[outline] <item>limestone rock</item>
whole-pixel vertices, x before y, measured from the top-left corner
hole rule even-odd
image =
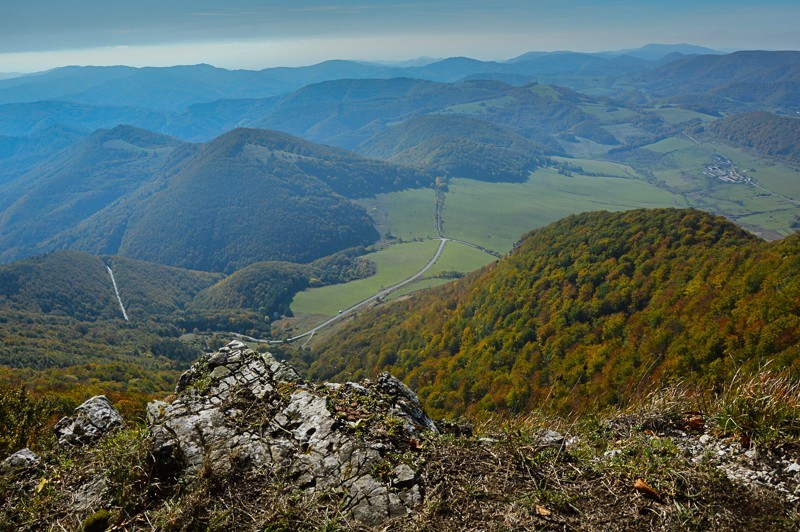
[[[339,385],[305,384],[294,370],[271,355],[255,353],[240,342],[232,342],[216,353],[204,356],[182,376],[173,403],[154,402],[147,406],[154,457],[163,463],[172,461],[191,475],[203,468],[204,474],[224,475],[234,470],[265,467],[285,477],[301,489],[336,493],[346,514],[365,525],[373,526],[393,517],[403,516],[422,502],[423,491],[412,468],[386,461],[410,449],[409,442],[421,437],[424,430],[436,431],[436,426],[424,412],[415,394],[396,378],[384,373],[376,384],[369,381]],[[390,471],[389,479],[375,471]]]
[[[30,469],[37,467],[40,462],[40,457],[36,454],[27,448],[24,448],[7,457],[0,465],[0,472],[6,472]]]
[[[536,434],[537,446],[544,448],[559,448],[565,445],[565,439],[563,435],[553,430],[546,429],[540,431]]]
[[[76,512],[83,512],[95,508],[101,503],[103,496],[108,484],[104,477],[100,476],[90,480],[78,488],[72,495],[71,509]]]
[[[122,427],[124,423],[120,415],[103,394],[91,398],[76,408],[76,415],[72,417],[64,417],[56,424],[54,428],[59,444],[63,446],[78,446],[94,442],[102,436],[112,431]]]
[[[394,476],[393,485],[400,487],[410,487],[413,485],[416,478],[416,472],[411,467],[406,464],[401,464],[393,470]]]
[[[384,372],[379,376],[377,384],[379,389],[393,398],[395,407],[399,410],[399,414],[411,423],[438,434],[439,430],[431,419],[424,411],[420,402],[416,394],[401,381],[388,373]]]

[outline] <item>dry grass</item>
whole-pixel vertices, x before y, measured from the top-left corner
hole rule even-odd
[[[768,445],[773,443],[790,441],[795,443],[800,442],[800,382],[783,373],[762,372],[752,377],[737,376],[723,392],[716,404],[714,417],[721,433],[741,436],[759,445]]]
[[[732,482],[712,464],[690,461],[679,442],[694,441],[702,431],[724,438],[746,434],[759,446],[778,446],[799,441],[800,385],[787,376],[763,373],[751,378],[738,378],[716,396],[686,387],[675,387],[644,397],[640,403],[608,416],[584,416],[576,420],[555,419],[536,414],[510,420],[488,422],[473,428],[463,421],[447,424],[450,434],[426,437],[420,448],[398,457],[419,472],[425,500],[413,515],[389,523],[382,529],[399,531],[496,530],[792,530],[800,528],[798,508],[776,492]],[[205,472],[194,478],[170,478],[154,467],[143,428],[133,426],[105,440],[89,451],[56,451],[44,456],[46,467],[30,476],[0,476],[0,530],[73,530],[97,510],[109,510],[112,530],[362,530],[357,524],[347,520],[340,510],[341,500],[335,493],[312,493],[301,489],[266,468],[232,472],[222,479]],[[104,474],[108,485],[100,501],[82,513],[73,511],[73,495],[87,480]],[[542,430],[555,430],[566,436],[567,445],[542,446]],[[638,477],[655,491],[634,488]]]

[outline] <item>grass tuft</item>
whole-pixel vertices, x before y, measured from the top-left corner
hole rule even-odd
[[[714,417],[719,430],[725,435],[736,435],[747,439],[754,444],[767,445],[778,442],[800,442],[800,382],[784,373],[777,374],[765,371],[751,377],[736,376],[719,397]]]

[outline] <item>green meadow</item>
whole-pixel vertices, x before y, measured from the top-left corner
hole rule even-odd
[[[792,233],[791,224],[800,213],[800,205],[747,184],[729,184],[704,176],[703,172],[717,151],[726,154],[744,174],[752,177],[767,190],[795,200],[800,196],[800,172],[753,155],[743,150],[719,144],[696,143],[686,136],[675,136],[644,147],[642,153],[653,152],[653,163],[638,161],[633,166],[588,158],[552,157],[559,162],[564,162],[581,169],[565,177],[552,168],[538,169],[525,183],[494,183],[458,178],[450,179],[443,211],[443,229],[446,237],[467,241],[504,254],[527,232],[572,214],[586,211],[665,207],[694,207],[725,216],[765,238],[778,238]],[[434,192],[430,189],[415,189],[380,195],[359,201],[375,220],[381,233],[394,235],[398,243],[367,256],[377,264],[377,275],[345,284],[306,290],[295,297],[292,307],[295,313],[317,313],[329,316],[415,274],[430,260],[438,244],[434,223]],[[450,241],[439,260],[424,278],[392,294],[393,298],[450,281],[435,276],[447,271],[470,272],[494,261],[494,257],[474,248]],[[700,113],[667,108],[655,110],[667,119],[678,121]],[[648,175],[661,184],[657,187],[644,179]],[[592,111],[615,113],[597,108]]]
[[[364,206],[375,221],[381,235],[389,233],[402,240],[412,240],[416,238],[433,238],[437,236],[434,217],[435,209],[435,194],[432,188],[406,190],[387,194],[379,194],[372,198],[363,199],[358,202]]]
[[[467,273],[476,270],[498,259],[497,258],[485,252],[475,248],[458,242],[451,241],[446,244],[445,249],[436,264],[426,273],[426,277],[434,277],[444,272],[454,272]]]
[[[443,211],[445,236],[475,243],[502,253],[508,252],[524,233],[575,213],[602,210],[614,211],[646,207],[682,207],[686,204],[680,197],[640,180],[616,177],[593,177],[575,174],[569,177],[561,175],[551,169],[539,169],[524,183],[491,183],[462,179],[451,180]]]
[[[552,159],[558,162],[563,162],[575,166],[581,167],[584,172],[591,174],[598,174],[602,176],[612,177],[633,178],[642,178],[632,167],[614,162],[603,161],[590,159],[581,159],[558,157],[553,156]]]
[[[684,197],[688,205],[727,217],[751,231],[765,238],[774,239],[794,233],[791,225],[800,212],[800,172],[781,164],[758,156],[744,150],[717,143],[710,143],[700,140],[700,146],[685,136],[669,138],[643,148],[662,156],[648,170],[669,189]],[[742,183],[728,183],[703,175],[706,166],[712,163],[714,153],[722,153],[730,159],[741,174],[751,177],[762,188]]]
[[[377,267],[377,273],[369,278],[353,281],[348,283],[308,289],[296,295],[291,305],[294,313],[312,313],[330,316],[376,294],[382,290],[409,278],[422,269],[434,255],[439,244],[438,239],[419,242],[413,242],[391,245],[379,251],[366,255],[365,258],[374,261]]]

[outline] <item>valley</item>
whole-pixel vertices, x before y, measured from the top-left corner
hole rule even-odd
[[[445,291],[510,259],[529,233],[579,213],[690,207],[724,217],[770,242],[791,236],[800,225],[800,181],[795,148],[797,120],[786,115],[798,99],[793,84],[796,54],[742,53],[631,59],[570,53],[520,57],[504,63],[451,59],[420,67],[389,67],[337,61],[291,71],[229,72],[204,66],[169,69],[69,69],[53,74],[0,81],[0,261],[1,360],[10,368],[0,372],[2,382],[19,382],[22,374],[41,391],[62,377],[74,391],[101,383],[126,394],[128,368],[151,367],[153,377],[134,377],[143,395],[165,392],[163,374],[175,375],[199,352],[217,347],[228,334],[262,339],[309,367],[343,331],[369,316]],[[760,103],[737,92],[743,82],[761,91],[780,86],[781,96]],[[54,264],[75,275],[69,282],[52,273]],[[698,78],[698,69],[714,74]]]
[[[798,524],[800,423],[800,150],[800,52],[722,52],[686,45],[655,45],[616,53],[532,52],[501,62],[456,57],[403,66],[335,60],[307,67],[231,71],[206,65],[160,68],[72,67],[0,80],[0,459],[26,446],[0,465],[0,529],[96,529],[242,529],[307,529],[386,530],[557,529],[725,529]],[[99,405],[117,427],[94,442],[80,424],[81,415]],[[16,471],[16,462],[35,459],[46,465]]]
[[[659,190],[645,182],[632,180],[628,177],[617,177],[575,174],[566,177],[555,171],[544,169],[532,173],[528,181],[521,184],[495,184],[456,178],[449,180],[442,213],[443,236],[448,240],[442,257],[426,277],[409,284],[402,293],[437,285],[448,281],[434,276],[442,272],[462,275],[495,261],[497,257],[475,248],[480,246],[502,255],[508,253],[527,228],[542,226],[573,213],[591,210],[618,210],[647,207],[682,206],[680,198]],[[321,314],[330,316],[380,292],[417,272],[425,259],[433,255],[435,240],[429,233],[436,231],[434,191],[430,189],[423,194],[419,191],[403,191],[379,196],[366,202],[371,216],[384,222],[378,226],[389,233],[405,240],[422,240],[418,242],[395,244],[368,257],[377,263],[377,274],[372,278],[321,288],[312,288],[298,294],[292,302],[293,312],[300,317],[304,314]],[[626,174],[629,170],[620,165],[575,161],[590,165],[592,169],[614,174]],[[410,258],[416,258],[416,266],[410,266]]]
[[[0,531],[424,532],[526,530],[606,532],[800,530],[800,33],[798,0],[679,2],[664,0],[455,2],[273,0],[4,3],[0,11]]]

